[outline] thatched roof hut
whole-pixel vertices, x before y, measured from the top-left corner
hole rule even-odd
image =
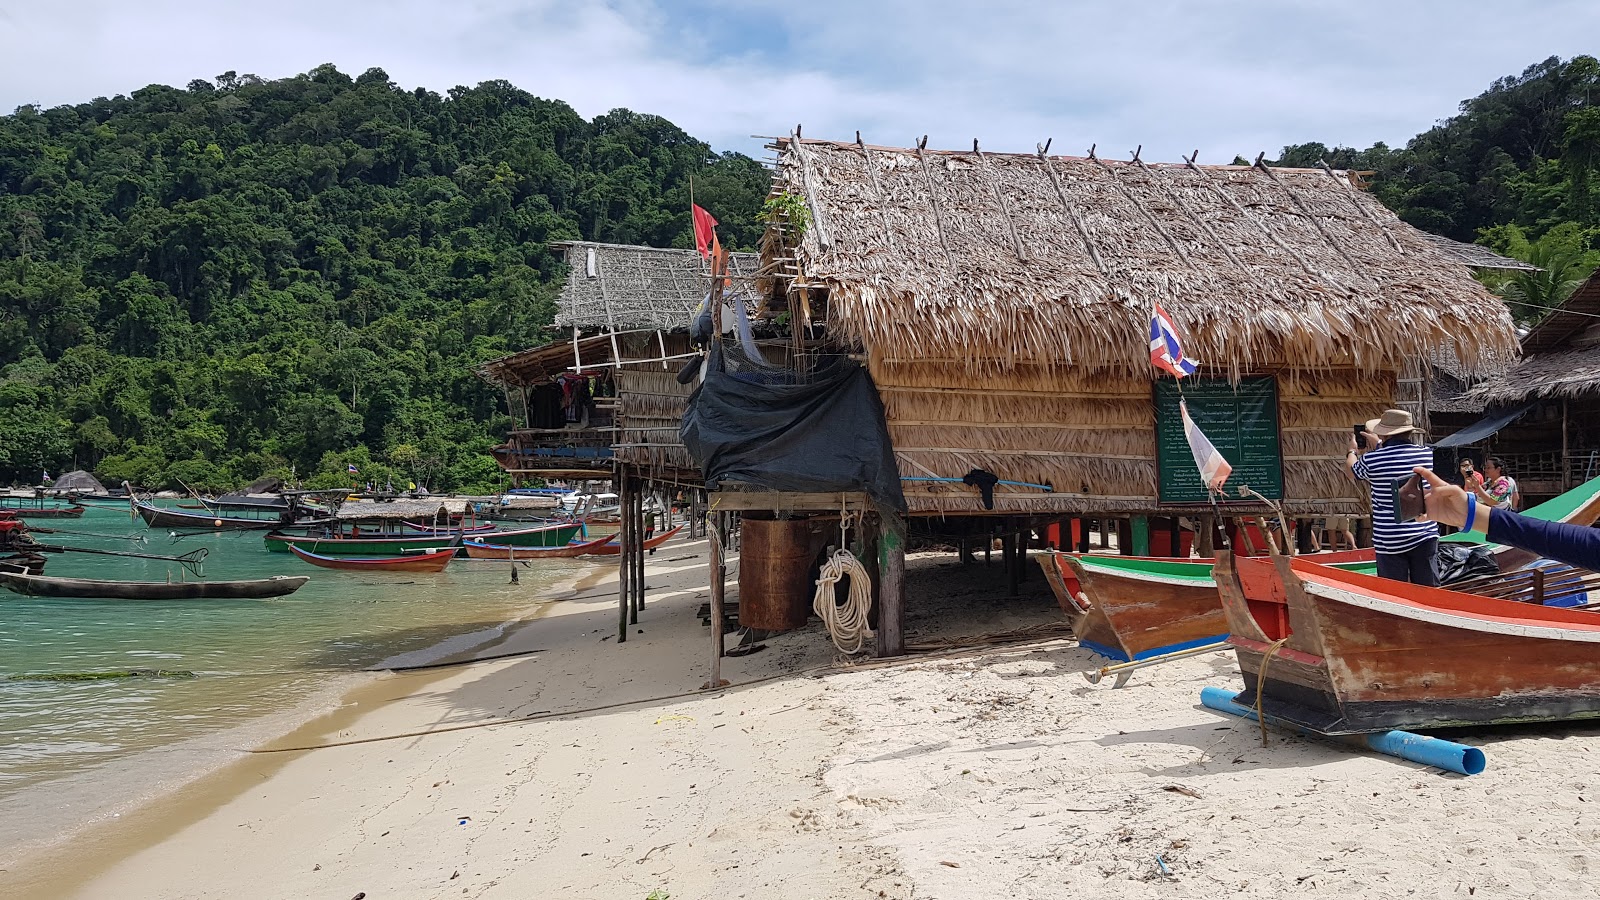
[[[1453,339],[1458,369],[1467,373],[1515,351],[1515,334],[1503,303],[1472,279],[1464,262],[1400,220],[1339,171],[1112,161],[1097,158],[896,148],[791,138],[777,141],[776,190],[803,197],[812,221],[796,243],[793,228],[775,224],[765,237],[764,259],[801,321],[826,321],[830,342],[864,355],[882,397],[902,477],[951,477],[981,467],[1011,481],[1052,485],[1050,492],[997,493],[995,512],[1153,512],[1164,508],[1161,440],[1147,340],[1152,303],[1171,315],[1205,375],[1235,383],[1256,375],[1271,383],[1283,497],[1292,512],[1360,512],[1361,501],[1338,468],[1350,425],[1394,403],[1397,374]],[[983,512],[975,492],[933,483],[906,486],[912,513]]]
[[[596,475],[609,473],[615,459],[663,480],[692,480],[696,471],[676,434],[690,388],[675,379],[685,359],[693,356],[688,337],[692,322],[710,287],[710,265],[695,251],[572,241],[553,244],[564,251],[569,273],[557,301],[556,326],[572,330],[570,338],[502,357],[480,366],[479,375],[504,388],[515,427],[510,441],[495,452],[501,466],[516,475]],[[566,373],[594,374],[612,396],[598,400],[592,414],[578,427],[549,419],[557,377]],[[754,253],[731,253],[731,289],[752,299],[759,258]]]
[[[1469,398],[1489,406],[1506,406],[1539,398],[1574,398],[1600,394],[1600,271],[1586,281],[1557,309],[1549,313],[1524,336],[1521,342],[1523,360],[1500,376],[1486,381],[1469,392]]]

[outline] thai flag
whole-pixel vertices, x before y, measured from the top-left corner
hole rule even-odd
[[[347,473],[353,475],[358,473],[358,469],[352,462],[347,465]]]
[[[1231,474],[1232,467],[1203,433],[1191,417],[1187,409],[1186,402],[1180,399],[1180,410],[1185,436],[1203,481],[1210,491],[1220,492],[1224,483]]]
[[[1159,305],[1154,305],[1150,327],[1150,339],[1151,361],[1154,366],[1179,378],[1192,374],[1196,371],[1197,363],[1184,355],[1176,329],[1168,315]]]

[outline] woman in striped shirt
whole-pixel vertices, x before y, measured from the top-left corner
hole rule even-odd
[[[1432,520],[1396,523],[1393,505],[1394,483],[1411,477],[1416,466],[1431,469],[1435,460],[1432,449],[1416,442],[1417,433],[1411,414],[1403,410],[1391,409],[1366,424],[1364,448],[1359,448],[1352,434],[1346,467],[1351,479],[1368,482],[1371,496],[1373,540],[1378,576],[1430,586],[1438,586],[1437,548],[1439,527]]]

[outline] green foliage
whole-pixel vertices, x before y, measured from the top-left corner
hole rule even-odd
[[[1484,281],[1508,301],[1519,320],[1534,321],[1562,300],[1600,264],[1600,62],[1588,55],[1564,61],[1555,56],[1496,82],[1484,93],[1461,104],[1459,114],[1420,134],[1400,150],[1380,143],[1361,151],[1312,143],[1285,147],[1276,165],[1315,166],[1323,161],[1335,168],[1373,171],[1372,192],[1403,219],[1422,229],[1464,241],[1475,241],[1545,269],[1539,273],[1491,274]]]
[[[797,244],[808,231],[811,225],[811,210],[802,196],[789,192],[782,192],[769,197],[763,204],[758,218],[764,222],[783,226],[789,232],[789,240]]]
[[[723,220],[722,239],[732,248],[753,248],[762,228],[756,217],[771,180],[760,164],[740,154],[719,154],[662,118],[618,109],[587,122],[562,102],[540,99],[500,80],[438,93],[401,90],[378,68],[352,78],[327,65],[274,82],[232,72],[179,89],[155,84],[123,96],[55,109],[24,107],[0,119],[0,480],[37,481],[43,470],[89,467],[114,484],[124,479],[149,487],[232,488],[266,474],[349,487],[346,463],[359,465],[361,481],[425,484],[432,489],[490,489],[501,479],[487,452],[509,426],[498,395],[472,373],[486,359],[546,341],[563,264],[547,243],[565,238],[692,247],[688,194]]]

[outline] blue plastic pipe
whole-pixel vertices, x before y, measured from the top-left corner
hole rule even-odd
[[[1482,750],[1467,745],[1402,731],[1342,736],[1323,735],[1316,731],[1269,719],[1270,724],[1284,725],[1306,735],[1344,740],[1377,752],[1464,775],[1478,775],[1486,769],[1486,757]],[[1258,718],[1255,710],[1234,702],[1239,693],[1216,687],[1204,687],[1201,692],[1201,702],[1207,708],[1254,721]]]

